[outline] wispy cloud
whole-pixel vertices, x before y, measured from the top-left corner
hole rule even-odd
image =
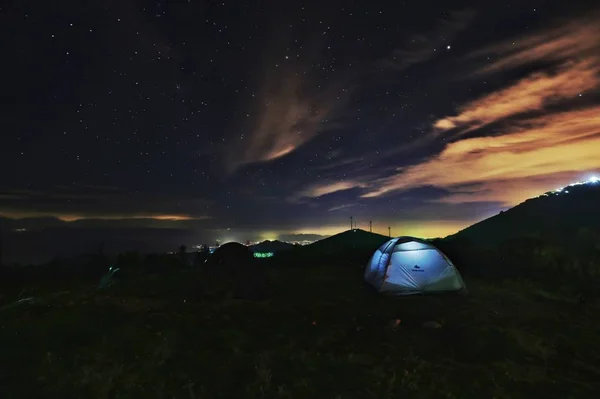
[[[577,21],[529,35],[516,38],[475,51],[467,57],[470,62],[485,60],[484,65],[477,70],[475,74],[492,74],[526,66],[527,68],[544,66],[545,70],[535,72],[508,87],[484,96],[461,107],[457,115],[445,117],[436,121],[434,125],[440,132],[457,128],[466,133],[504,119],[534,111],[543,111],[552,106],[566,102],[586,93],[597,89],[600,85],[600,17],[597,13]]]
[[[141,194],[132,194],[111,187],[81,186],[74,187],[66,186],[60,186],[47,190],[10,189],[0,193],[0,216],[15,218],[54,218],[67,222],[83,220],[140,220],[173,221],[202,220],[210,218],[205,212],[198,213],[199,208],[205,211],[209,202],[201,199],[185,198],[170,200],[160,197],[146,198]]]
[[[123,215],[57,215],[56,217],[61,220],[69,222],[81,220],[144,220],[144,219],[160,221],[179,221],[202,220],[210,219],[210,216],[196,216],[181,214],[125,214]]]
[[[479,69],[479,73],[491,73],[530,64],[534,62],[560,62],[571,59],[596,58],[600,47],[600,18],[597,12],[586,17],[554,28],[530,35],[516,38],[475,51],[470,56],[471,61],[479,59],[491,59],[491,62],[486,62],[484,66]]]
[[[254,118],[256,123],[247,137],[241,142],[238,150],[233,152],[229,165],[234,169],[242,164],[274,160],[290,153],[328,127],[326,122],[336,105],[336,97],[333,91],[325,91],[314,94],[307,93],[303,84],[303,79],[295,74],[285,74],[281,76],[275,76],[271,78],[261,97],[258,114]]]
[[[339,182],[334,182],[315,185],[308,188],[307,190],[303,191],[301,195],[305,197],[315,198],[341,191],[343,191],[363,186],[361,183],[350,181],[337,181]]]
[[[588,19],[490,47],[475,53],[470,57],[494,56],[479,72],[489,74],[526,66],[538,69],[526,77],[463,105],[456,115],[441,118],[434,122],[432,129],[433,137],[442,133],[455,140],[446,146],[442,152],[418,164],[399,169],[397,174],[374,181],[362,197],[370,198],[423,186],[435,186],[447,189],[451,194],[436,201],[454,204],[474,202],[497,202],[507,205],[513,205],[553,187],[558,182],[566,183],[570,180],[578,180],[590,172],[600,169],[600,106],[585,100],[600,91],[600,20],[595,16],[595,24]],[[483,137],[460,138],[464,132],[487,134]],[[482,129],[493,124],[493,132]]]
[[[240,106],[244,110],[237,122],[238,140],[225,148],[227,169],[231,172],[244,165],[270,161],[283,157],[295,151],[321,133],[339,127],[338,118],[355,87],[353,83],[359,71],[356,67],[336,65],[335,68],[330,58],[331,54],[320,32],[291,33],[289,24],[284,21],[292,16],[287,15],[273,22],[273,34],[261,49],[264,53],[256,58],[259,68],[253,76],[251,84],[256,87],[256,94]],[[297,48],[298,36],[303,36],[303,45],[292,53],[289,48]]]
[[[506,129],[506,133],[500,136],[471,138],[457,141],[448,145],[440,154],[422,163],[401,169],[398,175],[380,180],[375,183],[375,188],[366,193],[362,197],[377,197],[390,192],[422,186],[432,185],[451,189],[459,185],[479,183],[481,187],[473,193],[458,192],[456,198],[473,201],[492,200],[513,204],[525,198],[526,193],[515,186],[512,191],[503,193],[498,187],[507,187],[505,182],[509,180],[545,177],[555,174],[559,175],[568,172],[585,172],[600,169],[600,105],[588,108],[548,115],[520,123]],[[498,182],[499,186],[493,187]]]
[[[110,221],[141,220],[168,221],[187,221],[211,219],[207,216],[195,216],[180,214],[123,214],[103,215],[91,213],[85,214],[76,214],[56,212],[49,212],[30,210],[8,209],[0,209],[0,216],[15,219],[40,218],[54,218],[64,222],[73,222],[87,220]]]
[[[432,58],[450,44],[460,32],[467,28],[476,16],[476,11],[469,9],[450,12],[449,18],[441,18],[436,21],[433,29],[429,32],[412,35],[402,46],[393,51],[391,55],[381,60],[377,63],[377,67],[392,69],[397,71],[404,70],[414,65],[422,63]]]
[[[562,66],[554,73],[542,72],[535,73],[519,81],[513,85],[482,97],[462,107],[457,115],[443,118],[436,121],[434,125],[436,129],[445,130],[457,128],[467,131],[471,131],[510,117],[533,111],[539,111],[549,106],[558,104],[566,100],[570,100],[589,90],[597,88],[600,83],[600,64],[594,59],[587,60]]]
[[[353,181],[340,180],[342,181],[332,181],[322,182],[311,185],[291,196],[288,200],[293,203],[297,203],[307,199],[313,199],[339,192],[363,187],[366,186],[362,183]]]
[[[337,211],[345,209],[359,205],[356,203],[351,203],[349,204],[345,204],[334,206],[328,209],[328,211]]]

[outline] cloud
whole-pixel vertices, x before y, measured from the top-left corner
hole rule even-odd
[[[38,218],[55,218],[64,222],[72,222],[84,220],[112,221],[129,220],[144,220],[167,221],[185,221],[210,219],[210,216],[195,216],[180,214],[123,214],[103,215],[91,213],[85,214],[77,214],[57,212],[49,212],[30,210],[8,209],[0,209],[0,216],[15,219]]]
[[[304,191],[302,196],[307,197],[314,198],[319,197],[341,191],[343,191],[363,186],[361,184],[356,182],[350,181],[338,181],[340,182],[335,182],[323,184],[315,185],[311,187]]]
[[[341,116],[338,112],[343,108],[354,89],[353,82],[359,71],[347,65],[334,67],[331,58],[331,52],[320,33],[315,31],[301,32],[291,31],[287,18],[294,18],[290,15],[283,15],[275,21],[271,21],[273,35],[256,51],[264,53],[256,57],[256,64],[249,65],[248,69],[253,71],[250,84],[254,86],[256,94],[239,106],[242,110],[236,124],[236,140],[234,145],[228,145],[225,149],[225,166],[230,173],[245,165],[276,160],[292,153],[321,133],[339,127],[336,120]],[[300,36],[304,44],[298,48],[297,43]]]
[[[178,221],[203,220],[210,218],[205,212],[209,202],[202,199],[188,198],[170,199],[159,197],[148,198],[141,194],[125,192],[112,187],[78,186],[69,187],[58,186],[51,189],[43,190],[12,189],[0,192],[0,215],[12,218],[56,218],[62,221],[69,222],[84,220],[109,221],[126,220],[149,220],[169,222]]]
[[[288,198],[288,201],[294,203],[300,203],[306,199],[312,199],[321,197],[335,193],[362,187],[364,187],[365,184],[354,181],[348,181],[343,180],[339,181],[331,181],[323,183],[320,183],[309,186]]]
[[[511,206],[519,203],[526,199],[536,197],[550,189],[554,189],[558,187],[562,187],[577,181],[585,180],[588,178],[587,173],[578,172],[561,172],[544,175],[506,180],[497,180],[489,182],[481,182],[470,184],[466,187],[453,188],[452,193],[445,197],[431,201],[435,203],[450,204],[459,204],[480,203],[484,202],[497,203],[506,206]]]
[[[450,44],[459,33],[468,27],[476,15],[475,11],[470,9],[450,12],[448,19],[437,19],[435,28],[430,32],[426,33],[416,34],[410,37],[403,46],[393,51],[391,55],[381,60],[377,63],[377,67],[391,69],[398,71],[404,70],[414,65],[422,63],[429,60],[439,51],[445,50],[445,47]]]
[[[565,60],[591,57],[596,59],[600,45],[600,16],[596,13],[587,17],[541,32],[527,36],[523,36],[481,49],[470,54],[469,59],[493,59],[480,69],[478,73],[491,73],[523,66],[536,62],[561,62]]]
[[[248,122],[242,124],[238,137],[243,136],[232,145],[227,143],[225,164],[227,172],[234,172],[242,166],[255,163],[272,161],[283,157],[292,153],[322,132],[338,128],[337,122],[341,116],[339,112],[344,106],[355,88],[353,83],[360,72],[360,67],[336,69],[333,75],[318,77],[319,71],[327,71],[329,67],[319,52],[324,43],[321,37],[309,39],[306,47],[306,57],[302,56],[288,64],[280,55],[286,53],[285,49],[290,47],[288,38],[276,38],[267,46],[265,77],[255,98],[245,108],[254,110],[243,113]],[[403,47],[398,49],[390,56],[376,63],[381,68],[402,69],[427,60],[435,54],[436,47],[441,49],[451,42],[458,33],[467,27],[476,14],[473,10],[463,10],[450,13],[447,19],[438,19],[435,29],[428,33],[412,36]]]
[[[439,153],[418,164],[398,169],[396,174],[373,181],[362,197],[372,198],[417,187],[435,186],[448,190],[451,194],[433,201],[449,204],[488,202],[511,206],[560,185],[584,178],[587,173],[600,169],[600,106],[594,103],[594,96],[600,88],[600,25],[596,16],[489,47],[470,55],[491,60],[477,72],[489,74],[525,67],[536,71],[516,81],[461,106],[456,115],[441,118],[433,123],[431,138],[447,132],[447,137],[454,140]],[[480,137],[462,138],[465,132],[475,133]]]
[[[160,221],[180,221],[201,220],[210,219],[210,216],[195,216],[179,214],[130,214],[128,215],[61,215],[55,216],[62,220],[68,222],[82,220],[142,220],[146,219]]]
[[[336,211],[349,208],[349,207],[353,207],[359,205],[355,203],[351,203],[349,204],[345,204],[334,206],[328,209],[328,211]]]
[[[575,98],[583,93],[597,89],[600,85],[600,18],[597,13],[588,17],[540,32],[516,38],[475,51],[466,58],[470,62],[479,59],[485,60],[484,65],[477,70],[475,74],[487,74],[503,72],[523,67],[543,67],[547,69],[533,73],[508,87],[482,97],[460,108],[457,115],[441,118],[434,123],[435,128],[442,131],[459,128],[467,132],[510,117],[534,111],[542,111],[547,108]]]
[[[303,77],[296,73],[289,71],[269,77],[258,103],[259,109],[254,116],[249,114],[249,118],[254,121],[254,126],[250,128],[249,134],[230,152],[227,167],[232,171],[245,164],[270,161],[280,158],[292,152],[313,138],[319,133],[330,128],[328,121],[337,107],[342,104],[338,101],[339,93],[334,87],[326,88],[311,93],[305,82]]]
[[[520,179],[524,182],[531,178],[551,180],[566,173],[582,173],[600,169],[600,106],[593,106],[584,109],[568,111],[543,116],[514,124],[506,129],[504,135],[492,137],[479,137],[460,140],[450,144],[439,154],[422,163],[401,169],[399,174],[375,182],[374,187],[362,196],[368,198],[376,197],[395,191],[430,185],[452,189],[464,184],[479,184],[478,189],[471,192],[458,192],[450,202],[493,200],[513,205],[521,201],[531,194],[520,189],[518,185],[509,183]],[[511,189],[505,192],[498,188]]]
[[[535,73],[521,80],[509,87],[482,97],[462,107],[457,115],[443,118],[436,121],[434,127],[441,130],[460,128],[470,131],[513,116],[533,111],[539,111],[549,106],[578,97],[581,93],[597,88],[600,83],[600,63],[593,59],[587,60],[562,66],[554,73],[541,72]]]

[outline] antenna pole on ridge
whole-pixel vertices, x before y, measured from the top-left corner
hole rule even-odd
[[[372,232],[372,221],[369,221],[369,231]]]
[[[391,227],[388,227],[388,235],[391,239]]]
[[[350,216],[351,228],[350,230],[354,229],[353,228],[353,218],[354,217]]]

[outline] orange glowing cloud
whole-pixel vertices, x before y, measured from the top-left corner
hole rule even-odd
[[[204,216],[200,217],[195,217],[188,215],[162,214],[156,215],[103,215],[97,216],[75,215],[58,215],[57,218],[63,221],[70,222],[80,220],[141,220],[146,219],[146,220],[169,221],[179,221],[200,220],[209,218]]]
[[[543,116],[508,127],[504,135],[492,137],[480,137],[461,140],[450,144],[438,155],[422,163],[404,168],[395,176],[379,180],[374,188],[362,197],[376,197],[394,191],[429,185],[448,188],[452,191],[460,191],[447,202],[470,202],[486,200],[500,201],[508,205],[513,205],[534,194],[527,190],[526,181],[533,179],[551,181],[553,176],[562,176],[566,173],[583,173],[600,169],[600,105],[588,108]],[[473,192],[461,192],[457,187],[468,184],[480,184],[479,188]],[[508,180],[520,184],[506,183]]]
[[[534,198],[547,191],[566,186],[576,181],[587,180],[593,174],[578,172],[563,172],[537,176],[507,180],[496,180],[489,182],[478,183],[470,185],[466,187],[454,188],[451,194],[433,202],[449,204],[462,204],[476,202],[498,202],[507,206],[511,206],[519,203],[529,198]]]
[[[233,148],[228,148],[228,168],[232,171],[245,164],[275,160],[289,154],[313,138],[319,133],[329,128],[328,120],[337,106],[343,104],[339,97],[341,92],[332,87],[324,88],[315,91],[309,89],[303,77],[298,73],[288,70],[268,77],[258,101],[254,104],[257,108],[255,112],[247,114],[250,132]]]
[[[315,185],[310,187],[302,192],[301,192],[300,196],[302,197],[315,198],[330,194],[341,191],[343,191],[359,187],[363,187],[364,186],[360,183],[352,181],[340,181],[336,182]]]
[[[535,72],[518,81],[472,101],[459,108],[457,115],[441,118],[435,122],[433,136],[456,129],[450,137],[456,139],[463,133],[475,131],[494,123],[493,136],[460,139],[447,145],[443,151],[421,163],[400,169],[397,175],[376,180],[362,197],[377,197],[387,193],[425,186],[435,186],[447,189],[451,194],[435,202],[455,204],[475,202],[499,202],[507,206],[514,205],[524,200],[573,181],[581,180],[589,173],[600,169],[600,105],[585,106],[585,95],[597,92],[600,87],[600,24],[596,15],[588,19],[489,47],[472,54],[472,57],[491,56],[492,61],[480,69],[479,73],[491,73],[524,66],[550,65],[549,69]]]
[[[357,188],[362,188],[366,187],[365,184],[355,181],[334,181],[319,183],[309,186],[298,192],[290,196],[287,200],[292,203],[301,203],[308,199],[312,199],[339,192]],[[341,209],[344,206],[340,207],[335,207],[329,210]]]
[[[553,74],[543,72],[534,74],[509,87],[487,95],[462,107],[458,115],[444,118],[437,121],[434,125],[437,129],[446,130],[461,127],[470,131],[509,117],[532,111],[538,111],[549,105],[555,104],[565,100],[573,99],[582,93],[595,88],[600,84],[600,78],[598,74],[600,67],[600,63],[590,59],[583,62],[566,65]]]
[[[111,215],[79,214],[72,214],[49,212],[44,212],[32,210],[0,210],[0,216],[14,219],[29,218],[55,218],[64,222],[73,222],[83,220],[103,220],[108,221],[112,220],[116,221],[121,220],[144,220],[167,221],[185,221],[210,219],[210,217],[206,216],[176,215],[178,214],[151,214],[129,215]]]

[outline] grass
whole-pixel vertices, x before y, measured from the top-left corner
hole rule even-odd
[[[276,288],[272,298],[263,302],[199,296],[194,290],[199,276],[194,270],[157,277],[144,276],[119,282],[107,292],[97,292],[94,287],[63,287],[55,292],[41,286],[26,292],[37,300],[0,309],[0,398],[186,398],[420,398],[592,398],[600,387],[600,306],[596,303],[579,305],[570,294],[525,282],[489,282],[468,279],[469,297],[382,297],[364,290],[360,273],[335,267],[316,267],[301,269],[270,269],[270,276]],[[437,329],[423,329],[423,323],[432,319],[443,325]]]

